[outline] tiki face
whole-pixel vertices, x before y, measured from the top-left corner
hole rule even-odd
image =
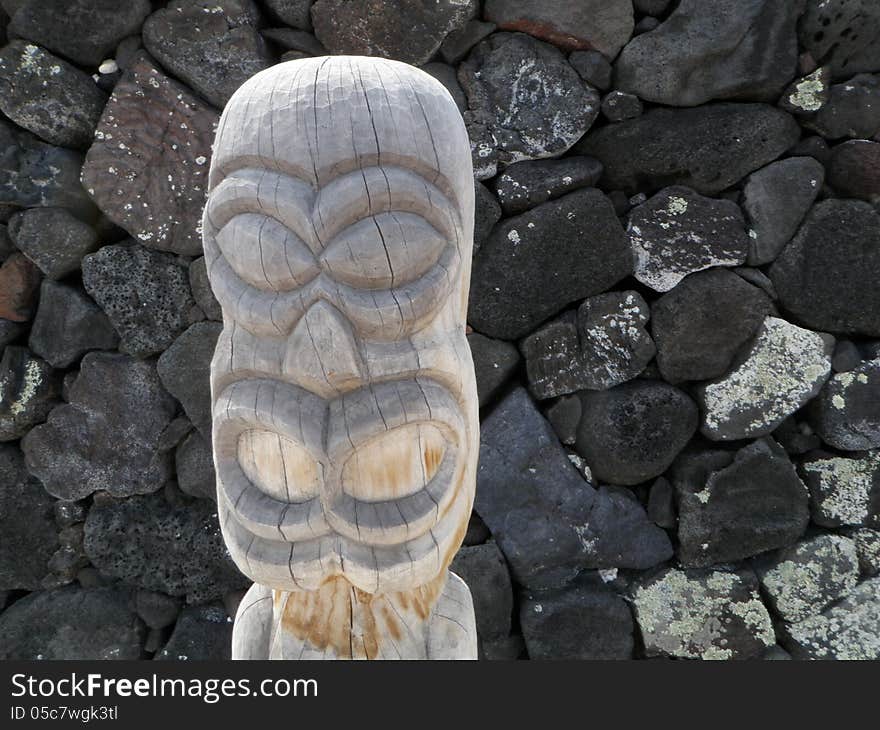
[[[473,182],[468,140],[459,112],[444,88],[425,73],[394,61],[338,57],[284,63],[260,73],[240,88],[224,111],[216,139],[202,231],[209,277],[225,317],[212,366],[214,446],[221,523],[227,545],[238,566],[258,583],[285,591],[311,591],[339,576],[368,593],[385,593],[423,586],[444,571],[462,539],[473,499],[478,430],[473,370],[464,330],[473,230]]]

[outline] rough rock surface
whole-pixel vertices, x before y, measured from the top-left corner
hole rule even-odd
[[[475,508],[491,530],[509,564],[514,577],[520,585],[536,589],[559,586],[573,579],[580,570],[587,568],[646,568],[657,564],[671,556],[672,550],[667,535],[648,520],[642,507],[622,490],[594,489],[573,467],[551,429],[522,388],[518,388],[506,397],[482,424]]]
[[[45,361],[35,356],[26,348],[17,346],[6,346],[0,359],[0,441],[8,441],[17,439],[26,434],[33,426],[44,421],[52,408],[57,404],[60,393],[60,383],[59,378]]]
[[[170,254],[152,251],[136,244],[121,244],[102,247],[98,252],[85,257],[82,265],[84,287],[105,312],[121,337],[120,351],[140,358],[158,353],[168,347],[190,322],[195,305],[189,288],[188,273]]]
[[[537,398],[544,399],[584,389],[604,390],[639,376],[654,356],[656,347],[644,327],[651,315],[646,301],[635,291],[604,293],[584,300],[577,313],[566,313],[560,318],[543,326],[523,340],[521,346],[525,356],[530,389]]]
[[[99,247],[98,237],[94,229],[64,208],[32,208],[17,213],[9,219],[9,234],[18,249],[42,271],[44,275],[52,279],[59,279],[79,270],[82,258]]]
[[[614,58],[631,36],[634,23],[631,3],[627,0],[585,0],[575,3],[564,0],[486,0],[483,16],[505,30],[521,31],[542,39],[568,51],[583,50],[595,50],[610,58]]]
[[[834,375],[825,386],[815,404],[812,419],[818,433],[826,443],[835,448],[849,451],[877,448],[880,444],[880,363],[879,358],[861,364],[852,370]]]
[[[474,364],[477,385],[478,401],[481,407],[487,405],[499,390],[512,375],[518,366],[521,359],[519,352],[514,345],[503,341],[489,338],[474,332],[467,336]]]
[[[633,589],[632,602],[647,654],[651,656],[668,656],[689,659],[745,659],[757,657],[767,648],[775,644],[775,637],[770,616],[759,598],[756,579],[750,572],[688,571],[667,569],[656,575],[642,581]]]
[[[233,625],[222,604],[210,604],[202,606],[191,606],[183,609],[166,644],[153,659],[160,660],[189,661],[227,661],[231,659],[232,632]]]
[[[354,3],[343,0],[317,0],[311,9],[315,35],[331,54],[379,56],[398,60],[417,66],[424,64],[434,55],[448,34],[461,28],[477,11],[476,0],[439,0],[429,3],[415,3],[404,0],[370,0]]]
[[[310,10],[314,0],[264,0],[263,3],[270,12],[281,21],[287,25],[304,30],[310,30],[312,27]]]
[[[874,576],[880,573],[880,530],[861,528],[846,532],[848,536],[854,541],[858,557],[860,571],[863,576]]]
[[[810,490],[812,518],[814,522],[825,527],[854,526],[862,525],[880,527],[880,452],[872,451],[863,456],[855,457],[846,457],[820,453],[810,455],[800,465],[801,473]]]
[[[579,156],[572,156],[560,159],[519,162],[509,166],[494,182],[494,189],[504,214],[509,215],[516,214],[577,189],[594,186],[598,182],[602,171],[601,164],[592,158]]]
[[[793,157],[773,163],[749,176],[743,188],[742,203],[749,226],[749,244],[748,265],[759,266],[773,261],[792,238],[823,186],[825,175],[823,166],[811,157]]]
[[[54,520],[53,501],[37,480],[27,472],[22,455],[17,447],[7,444],[0,444],[0,484],[4,485],[0,491],[0,534],[4,535],[0,543],[0,590],[40,590],[43,580],[49,572],[48,563],[58,546],[58,531]]]
[[[729,373],[698,388],[696,394],[703,410],[702,433],[712,440],[733,440],[759,437],[770,433],[785,419],[817,395],[831,373],[831,357],[834,347],[834,339],[827,335],[801,328],[777,317],[767,316],[749,349]]]
[[[826,139],[831,140],[843,138],[868,139],[880,132],[880,75],[860,74],[841,84],[831,85],[829,92],[829,99],[816,114],[804,121],[804,126],[817,132]]]
[[[163,390],[153,362],[137,361],[121,354],[91,353],[83,358],[79,375],[70,389],[70,402],[54,409],[46,423],[31,430],[22,441],[29,471],[39,478],[50,493],[61,499],[80,499],[100,489],[121,496],[153,492],[160,488],[170,476],[169,458],[158,451],[159,437],[175,413],[174,400]]]
[[[842,196],[857,198],[876,204],[880,202],[880,143],[863,140],[853,140],[836,146],[833,150],[829,170],[828,181],[830,186]]]
[[[146,56],[140,55],[122,77],[105,109],[83,168],[83,183],[106,216],[145,246],[187,255],[199,255],[201,251],[201,213],[204,202],[212,144],[218,116],[184,87],[162,74]]]
[[[20,253],[14,253],[5,260],[0,268],[0,317],[13,322],[26,322],[32,317],[40,285],[40,276],[38,268]]]
[[[687,452],[677,461],[673,471],[673,481],[678,498],[679,525],[678,530],[680,562],[687,567],[705,567],[740,560],[765,551],[790,545],[802,535],[809,520],[808,493],[784,451],[771,440],[756,441],[735,453],[721,451]]]
[[[51,144],[75,148],[86,148],[90,143],[107,97],[87,74],[41,48],[25,41],[14,40],[0,50],[0,109],[8,118]]]
[[[639,35],[626,45],[615,65],[617,88],[636,94],[643,100],[671,106],[692,106],[716,99],[740,99],[773,102],[794,76],[798,53],[795,26],[805,1],[780,2],[772,0],[718,0],[709,4],[701,0],[682,0],[670,16],[656,30]]]
[[[631,211],[627,231],[635,258],[635,278],[656,291],[665,292],[673,288],[688,274],[716,266],[735,266],[745,262],[749,245],[742,212],[736,204],[727,200],[717,200],[702,196],[687,187],[675,186],[664,189]]]
[[[197,431],[192,431],[180,442],[175,452],[175,469],[179,487],[184,493],[197,498],[216,500],[216,482],[210,437],[204,437]]]
[[[513,593],[508,569],[503,555],[495,542],[490,541],[485,544],[461,548],[450,566],[450,570],[463,579],[470,589],[474,604],[478,637],[485,644],[508,636],[510,632],[513,612]]]
[[[880,71],[880,7],[872,0],[808,0],[806,11],[799,25],[799,39],[814,58],[821,59],[830,66],[835,79],[845,80],[855,73]]]
[[[145,22],[142,30],[145,47],[169,71],[189,85],[215,107],[222,108],[240,85],[256,73],[272,64],[264,42],[257,30],[261,17],[254,0],[172,0],[167,7],[157,10]]]
[[[619,485],[634,485],[657,477],[666,470],[697,429],[698,413],[696,405],[683,391],[659,381],[637,380],[606,391],[585,391],[581,393],[582,414],[575,449],[587,462],[596,478],[604,482]]]
[[[573,302],[606,290],[632,272],[632,256],[624,232],[608,199],[596,188],[577,191],[506,220],[495,227],[474,261],[468,320],[475,329],[489,336],[505,339],[514,339],[526,334],[542,321]]]
[[[141,658],[144,629],[131,607],[131,597],[127,591],[111,587],[82,588],[66,587],[44,592],[36,592],[24,597],[0,615],[0,660],[133,660]]]
[[[597,92],[586,84],[556,48],[523,34],[498,33],[491,36],[477,47],[459,68],[459,79],[468,96],[469,111],[465,115],[466,122],[484,127],[494,143],[500,163],[508,164],[524,160],[558,156],[565,152],[589,129],[599,112],[599,97]]]
[[[95,502],[89,512],[85,527],[85,550],[94,566],[105,574],[146,589],[161,591],[172,596],[185,596],[189,602],[204,602],[246,586],[250,582],[240,574],[229,557],[223,542],[216,516],[216,505],[200,499],[185,507],[173,507],[162,494],[120,500],[104,499]]]
[[[673,184],[685,185],[703,194],[715,194],[734,184],[751,172],[773,161],[800,139],[799,126],[790,115],[768,105],[719,103],[692,109],[654,109],[638,118],[607,126],[589,134],[573,148],[576,152],[596,157],[604,166],[602,184],[609,189],[623,189],[632,194],[641,191],[650,193]]]
[[[803,117],[808,117],[819,111],[827,102],[830,97],[831,75],[829,67],[822,66],[803,77],[796,79],[786,88],[779,102],[779,106],[790,113]]]
[[[663,378],[672,383],[689,380],[706,380],[723,376],[727,371],[737,351],[754,336],[768,314],[772,313],[771,301],[764,292],[731,272],[721,269],[714,269],[689,275],[675,287],[653,303],[651,330],[657,350],[657,363]]]
[[[188,276],[191,292],[196,303],[205,315],[207,319],[215,321],[222,321],[222,310],[211,289],[208,278],[205,258],[203,256],[191,261],[188,270]]]

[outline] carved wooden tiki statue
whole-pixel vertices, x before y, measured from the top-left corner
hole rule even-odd
[[[239,607],[233,637],[233,658],[477,658],[474,619],[469,589],[448,567],[464,536],[472,504],[478,448],[478,418],[474,371],[464,331],[472,246],[474,188],[468,138],[457,107],[441,83],[411,66],[377,58],[331,57],[285,62],[255,76],[238,90],[224,111],[216,137],[203,225],[205,255],[212,288],[222,307],[224,324],[212,364],[213,438],[220,520],[226,543],[238,567],[255,581]]]

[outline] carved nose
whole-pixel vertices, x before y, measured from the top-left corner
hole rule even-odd
[[[295,377],[302,386],[324,398],[330,398],[362,386],[366,381],[366,373],[350,323],[333,305],[324,300],[319,300],[309,307],[289,336],[282,371]]]

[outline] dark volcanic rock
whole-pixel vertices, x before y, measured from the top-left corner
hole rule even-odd
[[[822,59],[823,63],[830,65],[835,79],[844,80],[856,73],[880,71],[880,6],[873,0],[809,0],[806,11],[799,24],[799,40],[815,59]]]
[[[467,337],[473,360],[476,377],[479,406],[485,406],[511,376],[518,366],[521,359],[518,351],[514,345],[500,340],[495,340],[484,336],[478,333],[469,333]]]
[[[805,0],[782,2],[775,0],[717,0],[709,4],[701,0],[682,0],[667,20],[654,31],[640,35],[626,45],[615,66],[617,88],[636,94],[643,100],[673,106],[693,106],[715,99],[738,99],[773,102],[796,72],[798,51],[795,26]]]
[[[598,158],[604,165],[603,185],[610,189],[625,189],[628,193],[651,192],[672,184],[686,185],[704,194],[715,194],[736,183],[749,173],[771,162],[799,140],[801,130],[791,116],[769,105],[720,103],[692,109],[654,109],[636,119],[610,125],[589,134],[573,148],[578,152]]]
[[[743,188],[742,203],[749,224],[749,265],[756,266],[772,262],[795,234],[804,217],[823,187],[825,174],[823,166],[811,157],[793,157],[773,163],[749,176]]]
[[[54,516],[53,501],[38,481],[27,472],[22,455],[18,448],[7,444],[0,444],[0,511],[0,534],[4,535],[0,543],[0,590],[38,590],[49,571],[47,563],[58,547],[58,536]]]
[[[634,644],[632,616],[625,600],[594,580],[581,580],[570,586],[553,590],[527,592],[522,599],[520,607],[520,622],[530,660],[618,660],[631,658]]]
[[[300,57],[326,55],[326,50],[314,36],[307,32],[290,28],[270,28],[259,31],[263,37],[273,42],[284,51],[295,51],[304,54]]]
[[[188,278],[193,297],[198,306],[209,320],[222,321],[222,310],[211,289],[207,274],[205,257],[199,257],[191,262],[188,269]]]
[[[642,507],[623,490],[595,489],[583,479],[566,456],[555,435],[523,389],[516,389],[502,401],[482,424],[475,508],[493,533],[518,583],[529,588],[540,589],[565,584],[584,568],[648,568],[670,557],[672,549],[665,532],[648,521]]]
[[[49,591],[32,593],[18,601],[0,616],[0,660],[135,660],[141,658],[144,627],[131,608],[131,597],[128,592],[112,587],[83,588],[67,587]]]
[[[577,429],[581,416],[581,406],[580,399],[576,394],[559,398],[546,410],[545,415],[562,443],[568,445],[572,445],[576,442]]]
[[[40,274],[36,266],[20,253],[14,253],[5,260],[0,268],[0,315],[3,319],[15,322],[27,322],[32,316],[34,311],[40,284]]]
[[[697,429],[698,413],[696,405],[685,393],[665,383],[654,381],[634,381],[607,391],[581,393],[582,416],[575,449],[586,460],[597,479],[613,484],[632,485],[652,479],[666,470]]]
[[[9,30],[17,36],[33,41],[82,65],[96,68],[102,61],[110,56],[121,40],[138,32],[143,21],[151,11],[150,0],[132,0],[122,3],[117,0],[25,0],[12,16]]]
[[[477,254],[484,241],[488,236],[494,226],[501,217],[501,207],[492,192],[482,183],[475,181],[475,209],[474,232],[474,243],[473,254]]]
[[[569,312],[525,338],[521,346],[525,356],[531,392],[540,400],[584,389],[604,390],[634,378],[643,371],[655,354],[654,344],[644,327],[650,316],[649,306],[636,291],[606,293],[589,298],[580,307],[577,314]]]
[[[609,58],[614,58],[632,34],[634,19],[630,0],[584,0],[574,3],[564,0],[487,0],[484,9],[484,17],[505,30],[521,31],[540,38],[566,50],[597,50]]]
[[[617,122],[637,117],[641,115],[643,111],[643,106],[641,100],[635,95],[616,90],[611,92],[604,97],[601,104],[601,110],[606,119],[612,122]]]
[[[834,333],[855,335],[880,336],[880,288],[875,284],[880,278],[880,214],[867,203],[850,200],[825,200],[811,210],[796,237],[782,252],[769,271],[783,307],[806,326]]]
[[[152,362],[135,360],[120,354],[90,353],[83,358],[79,374],[70,390],[70,403],[53,409],[46,424],[32,429],[22,442],[29,470],[42,481],[48,492],[61,499],[80,499],[97,490],[105,490],[120,496],[153,492],[161,487],[170,475],[169,458],[158,451],[159,438],[175,412],[174,400],[163,390]]]
[[[245,586],[250,582],[239,573],[226,551],[217,521],[216,505],[199,499],[183,508],[172,507],[162,494],[147,496],[138,496],[123,500],[105,499],[96,502],[89,511],[85,529],[85,549],[94,566],[105,574],[146,589],[161,591],[172,596],[186,596],[189,602],[204,602]]]
[[[177,448],[175,454],[175,466],[179,489],[185,493],[198,498],[216,500],[216,487],[214,466],[209,437],[205,438],[196,430],[187,435]]]
[[[157,10],[145,22],[142,30],[145,48],[169,71],[189,85],[215,107],[222,108],[240,85],[253,75],[271,65],[271,60],[263,40],[257,30],[260,20],[260,14],[253,0],[173,0],[167,7]]]
[[[859,529],[849,530],[845,533],[855,542],[861,574],[865,576],[874,576],[880,573],[880,530],[861,528]]]
[[[310,30],[312,26],[310,12],[314,0],[264,0],[263,3],[269,11],[281,21],[286,24],[304,30]]]
[[[823,388],[814,406],[812,422],[823,441],[833,447],[844,450],[860,450],[880,447],[880,358],[865,363],[850,371],[834,375]]]
[[[192,606],[184,608],[166,645],[154,658],[158,660],[193,661],[227,661],[231,659],[232,634],[233,625],[222,604],[217,603],[201,606]]]
[[[709,571],[667,569],[638,583],[633,591],[632,602],[647,654],[651,656],[669,656],[690,659],[746,659],[756,657],[776,642],[771,619],[759,596],[757,581],[752,573],[744,571],[734,573]]]
[[[198,322],[181,334],[167,350],[158,358],[158,374],[167,391],[180,401],[189,419],[205,438],[210,438],[211,432],[210,375],[210,365],[217,339],[222,329],[222,324],[211,322]]]
[[[449,33],[462,27],[478,11],[475,0],[439,0],[429,3],[414,3],[407,0],[370,0],[354,3],[343,0],[317,0],[312,7],[312,20],[316,36],[331,54],[377,56],[396,59],[417,66],[424,64],[433,56]]]
[[[737,351],[755,334],[767,315],[772,314],[772,304],[764,292],[736,275],[723,269],[713,269],[688,276],[678,285],[655,302],[652,309],[653,319],[651,329],[657,349],[657,362],[664,379],[673,383],[688,380],[704,380],[722,376],[728,369]]]
[[[0,110],[13,121],[51,144],[75,148],[86,148],[90,143],[107,98],[88,75],[61,59],[30,43],[15,40],[0,50]]]
[[[31,134],[0,120],[0,206],[9,206],[13,208],[48,207],[65,207],[85,220],[92,220],[97,212],[86,191],[80,183],[80,170],[84,159],[79,152],[43,143]]]
[[[685,567],[703,567],[740,560],[765,551],[792,545],[803,533],[809,520],[808,493],[784,451],[771,440],[759,440],[735,453],[719,451],[708,452],[685,452],[675,463],[672,473],[678,500],[679,523],[678,528],[679,548],[678,557]]]
[[[50,411],[58,402],[60,394],[60,380],[48,364],[41,359],[32,355],[26,348],[10,345],[5,348],[0,359],[0,441],[8,441],[18,439],[26,433],[35,425],[45,420]]]
[[[591,86],[603,91],[609,90],[611,84],[612,68],[607,59],[597,51],[576,51],[569,56],[569,62],[582,78]]]
[[[9,222],[9,234],[15,242],[16,247],[26,255],[49,279],[59,279],[79,269],[83,257],[99,247],[98,237],[94,229],[63,208],[33,208],[14,214]]]
[[[189,288],[187,270],[180,266],[172,255],[149,250],[136,244],[121,244],[103,247],[97,252],[85,257],[82,265],[84,286],[105,312],[121,337],[120,351],[142,357],[164,351],[189,324],[194,305]]]
[[[815,115],[804,121],[804,126],[814,130],[827,139],[837,139],[845,137],[860,139],[871,138],[880,131],[880,76],[865,74],[860,74],[845,82],[831,87],[829,100]]]
[[[839,195],[861,199],[875,204],[880,203],[880,143],[863,140],[853,140],[837,146],[833,149],[829,171],[828,182]]]
[[[808,117],[816,113],[825,105],[830,97],[831,73],[828,67],[823,66],[803,77],[795,80],[786,88],[779,102],[779,106],[786,111],[801,117]]]
[[[70,366],[91,350],[110,350],[117,346],[119,338],[105,314],[93,301],[75,288],[50,280],[44,280],[41,289],[39,307],[33,325],[28,343],[31,350],[46,360],[54,368],[64,368]]]
[[[511,165],[494,181],[495,191],[505,214],[509,215],[523,212],[551,199],[557,198],[576,189],[593,186],[598,182],[602,171],[601,164],[592,158],[574,156],[556,160],[525,161]]]
[[[443,41],[440,47],[440,53],[446,63],[456,64],[463,59],[472,48],[495,30],[497,26],[493,23],[485,22],[478,20],[469,20],[461,27],[449,33]]]
[[[463,579],[470,589],[474,604],[478,636],[483,643],[509,636],[513,610],[513,596],[509,573],[504,557],[495,542],[490,541],[482,545],[461,548],[450,566],[450,570]]]
[[[142,589],[137,591],[135,601],[137,613],[150,629],[161,629],[174,623],[180,611],[180,600],[162,593]]]
[[[466,122],[483,126],[494,141],[500,162],[508,164],[524,160],[559,156],[570,148],[589,128],[598,114],[600,101],[597,92],[587,85],[556,48],[523,34],[498,33],[483,41],[459,68],[459,79],[468,96],[469,110],[465,115]]]
[[[623,230],[609,200],[597,189],[586,189],[574,192],[502,222],[493,231],[475,258],[470,295],[469,321],[475,329],[489,336],[513,339],[528,333],[538,324],[570,303],[606,290],[632,272],[632,255]]]
[[[193,256],[201,254],[201,217],[217,114],[198,100],[184,87],[164,75],[142,54],[131,66],[116,86],[99,125],[94,142],[87,155],[82,175],[83,183],[107,217],[147,247]]]
[[[730,201],[704,197],[686,187],[676,186],[663,189],[649,200],[631,210],[627,231],[635,258],[635,278],[657,291],[664,292],[674,288],[687,274],[717,266],[734,266],[745,262],[749,245],[742,212],[736,204]]]

